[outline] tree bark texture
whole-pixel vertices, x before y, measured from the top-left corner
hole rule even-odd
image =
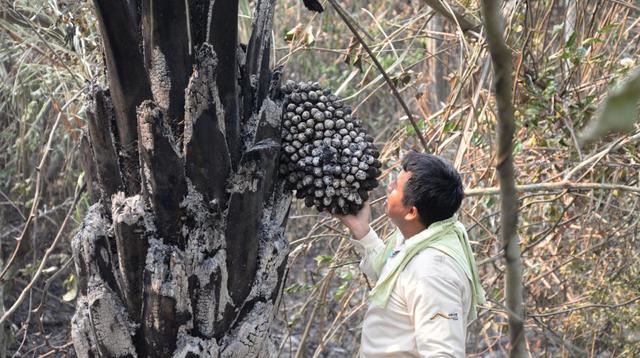
[[[76,313],[72,321],[73,342],[78,356],[215,357],[270,356],[274,348],[267,335],[281,291],[288,248],[284,233],[291,197],[277,176],[283,96],[280,91],[280,69],[270,70],[269,60],[275,0],[257,0],[250,44],[237,44],[237,1],[212,1],[94,0],[103,40],[108,89],[94,83],[87,87],[89,140],[82,141],[82,161],[89,184],[98,183],[90,196],[98,200],[89,210],[71,244],[80,287]]]

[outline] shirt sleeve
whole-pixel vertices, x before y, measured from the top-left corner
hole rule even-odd
[[[413,319],[417,349],[421,357],[465,357],[465,320],[463,316],[463,306],[461,290],[456,283],[444,277],[436,275],[425,275],[406,287],[407,308]]]
[[[362,239],[358,240],[350,239],[361,258],[360,267],[364,274],[374,283],[377,281],[379,274],[373,267],[373,263],[378,254],[383,250],[385,246],[383,241],[378,236],[374,230],[370,227],[368,232]]]

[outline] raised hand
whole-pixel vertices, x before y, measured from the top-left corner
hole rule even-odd
[[[363,205],[362,209],[358,213],[354,215],[334,215],[339,221],[349,229],[355,240],[359,240],[363,238],[369,231],[369,227],[371,214],[371,209],[370,204],[367,200]]]

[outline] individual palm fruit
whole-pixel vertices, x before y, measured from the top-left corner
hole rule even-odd
[[[322,89],[317,82],[305,82],[297,83],[289,80],[282,89],[286,96],[283,108],[281,161],[279,172],[286,180],[287,189],[296,191],[296,197],[303,200],[308,207],[314,206],[320,211],[326,211],[336,214],[352,214],[358,212],[369,196],[369,191],[378,186],[377,178],[380,174],[379,152],[373,143],[373,137],[367,134],[360,120],[356,119],[350,107],[343,104],[341,100],[328,89]]]

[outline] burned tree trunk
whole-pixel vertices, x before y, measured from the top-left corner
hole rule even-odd
[[[90,146],[101,199],[90,208],[72,244],[80,291],[72,327],[73,340],[78,356],[216,356],[234,357],[270,355],[269,327],[279,298],[288,247],[283,234],[291,198],[277,175],[283,95],[280,91],[280,69],[272,70],[269,66],[274,0],[257,0],[250,43],[245,46],[237,44],[237,1],[206,1],[94,0],[103,39],[108,89],[93,83],[88,89]]]

